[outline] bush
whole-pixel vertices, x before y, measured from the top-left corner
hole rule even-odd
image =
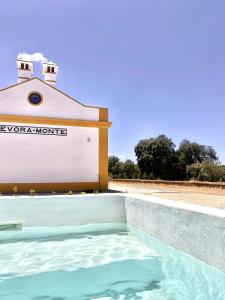
[[[195,163],[191,165],[187,166],[187,175],[188,179],[192,179],[202,181],[207,181],[214,182],[225,181],[225,167],[216,162],[209,160],[210,161],[205,161],[201,163]]]

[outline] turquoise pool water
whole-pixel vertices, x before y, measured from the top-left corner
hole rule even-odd
[[[69,227],[43,228],[26,228],[21,231],[9,231],[0,233],[0,300],[86,300],[90,299],[113,300],[143,299],[148,300],[225,300],[225,274],[212,268],[205,264],[171,248],[156,240],[145,233],[132,227],[127,228],[124,224],[104,224],[100,225],[88,225]]]

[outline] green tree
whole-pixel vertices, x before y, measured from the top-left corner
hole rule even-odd
[[[187,175],[189,179],[193,179],[203,181],[208,181],[213,182],[224,181],[225,179],[225,167],[220,165],[219,163],[211,160],[207,160],[209,161],[204,161],[200,163],[195,163],[191,165],[187,166]]]
[[[195,163],[200,163],[204,161],[212,160],[213,161],[217,161],[218,159],[216,152],[211,146],[207,146],[199,144],[195,142],[191,142],[185,139],[181,141],[178,151],[179,161],[185,165],[191,165]]]
[[[108,171],[110,176],[112,176],[112,178],[138,178],[139,174],[139,169],[137,165],[131,160],[127,160],[124,162],[120,161],[120,160],[118,157],[114,156],[109,156],[108,163]]]
[[[176,176],[177,160],[178,162],[177,155],[175,149],[175,145],[172,140],[164,135],[157,136],[159,137],[142,140],[141,139],[135,148],[135,153],[137,158],[137,162],[142,175],[146,177],[151,178],[158,179],[156,178],[165,179],[174,179]]]
[[[112,178],[118,177],[121,172],[121,163],[119,158],[115,156],[109,156],[108,161],[108,171],[110,176],[112,176]]]
[[[127,179],[131,178],[130,179],[134,178],[138,178],[139,174],[139,169],[137,165],[131,160],[127,160],[122,164],[122,168],[123,178],[129,178]]]
[[[221,165],[221,181],[224,182],[225,182],[225,165]]]

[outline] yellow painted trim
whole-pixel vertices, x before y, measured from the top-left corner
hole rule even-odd
[[[100,186],[99,182],[62,182],[58,183],[0,183],[0,193],[14,194],[15,193],[14,189],[17,188],[17,192],[15,192],[19,194],[24,193],[28,193],[31,191],[29,190],[34,190],[38,193],[44,192],[48,192],[50,193],[54,191],[55,192],[83,191],[94,190],[100,190]]]
[[[108,128],[99,128],[99,178],[100,186],[101,190],[108,190]]]
[[[99,121],[108,121],[108,109],[106,108],[100,108],[99,111]]]
[[[7,122],[22,123],[37,124],[56,125],[69,126],[86,127],[103,128],[107,128],[111,126],[111,122],[97,121],[80,120],[68,119],[51,118],[41,117],[26,116],[12,115],[0,115],[0,122]]]
[[[51,85],[37,77],[33,77],[35,78],[29,79],[27,81],[15,84],[5,88],[1,89],[0,88],[0,92],[20,85],[23,84],[27,83],[29,81],[35,80],[35,79],[40,81],[51,88],[56,90],[58,92],[69,98],[84,107],[91,108],[101,109],[103,107],[90,106],[82,104],[81,102],[71,97],[58,89],[54,86]]]
[[[99,180],[101,188],[101,190],[108,190],[108,128],[99,128]],[[106,108],[100,108],[99,111],[99,121],[102,122],[108,122],[108,109]]]

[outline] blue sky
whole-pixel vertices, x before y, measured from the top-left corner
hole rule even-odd
[[[72,0],[56,0],[34,1],[0,0],[0,54],[2,58],[1,64],[0,89],[17,82],[16,56],[20,52],[40,52],[59,65],[59,72],[57,87],[85,104],[110,107],[110,119],[113,123],[109,136],[109,152],[124,158],[135,159],[134,148],[139,139],[153,137],[163,133],[172,138],[176,145],[184,138],[214,147],[219,155],[221,162],[225,163],[225,21],[225,0]],[[41,77],[41,66],[37,63],[34,75]]]

